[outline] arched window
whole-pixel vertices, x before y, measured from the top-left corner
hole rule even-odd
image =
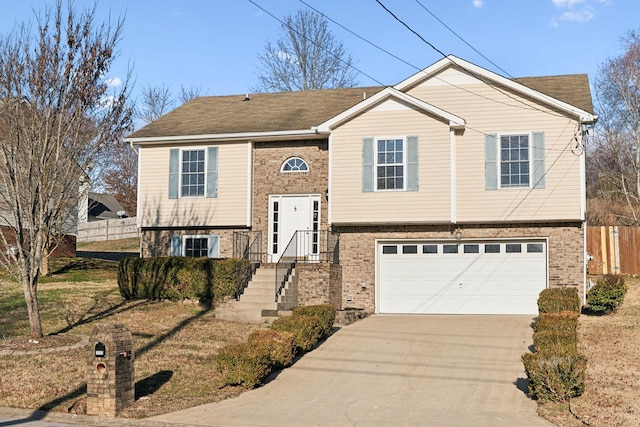
[[[308,164],[301,158],[297,157],[293,157],[286,160],[282,165],[281,172],[308,172],[309,170]]]

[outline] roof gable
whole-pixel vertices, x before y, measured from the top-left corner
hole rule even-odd
[[[510,79],[504,77],[451,55],[441,60],[397,84],[394,88],[404,92],[432,78],[437,78],[437,75],[449,68],[454,67],[468,74],[469,78],[491,83],[558,109],[585,122],[592,122],[597,119],[593,114],[593,110],[587,76],[582,74],[576,75],[537,77]],[[454,81],[448,84],[456,84]]]
[[[464,127],[465,123],[465,119],[447,112],[435,106],[390,87],[383,90],[336,116],[326,121],[318,126],[318,130],[322,132],[327,132],[361,114],[367,110],[390,99],[394,99],[403,103],[408,104],[420,110],[437,117],[446,122],[452,127]]]

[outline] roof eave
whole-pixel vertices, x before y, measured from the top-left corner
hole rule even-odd
[[[149,143],[159,143],[192,142],[217,141],[233,142],[234,141],[244,141],[248,140],[255,141],[292,140],[299,139],[316,139],[325,137],[327,136],[316,128],[281,131],[253,132],[230,133],[218,134],[181,135],[167,136],[157,136],[130,138],[124,140],[129,143],[139,145]]]

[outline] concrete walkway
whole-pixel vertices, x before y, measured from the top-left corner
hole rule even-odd
[[[264,386],[228,400],[147,419],[151,421],[214,426],[516,426],[552,426],[536,415],[536,403],[525,396],[525,375],[520,357],[531,343],[531,317],[523,316],[373,316],[341,329],[318,348],[301,359],[293,366],[281,372],[277,378]]]

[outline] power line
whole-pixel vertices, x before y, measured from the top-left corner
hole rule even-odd
[[[383,4],[380,0],[376,0],[377,3],[391,15],[399,22],[403,25],[410,31],[418,37],[425,43],[431,47],[434,50],[439,53],[445,58],[448,56],[419,34],[419,33],[414,30],[407,24],[398,17]]]
[[[309,38],[304,34],[300,32],[288,25],[283,21],[279,18],[258,4],[253,0],[247,0],[252,4],[279,22],[284,26],[318,47],[327,53],[333,56],[337,59],[358,72],[379,84],[381,86],[385,86],[383,83],[351,64],[332,52],[327,49],[323,46],[317,43]]]
[[[303,0],[298,1],[303,4],[317,13],[321,15],[328,20],[353,35],[372,46],[378,49],[401,62],[419,71],[423,71],[423,69],[416,66],[410,63],[387,50],[377,45],[334,20],[322,12],[307,3]]]
[[[510,74],[491,60],[475,48],[439,18],[418,0],[415,1],[434,18],[446,28],[460,40],[486,60],[504,73],[511,78],[514,78]]]

